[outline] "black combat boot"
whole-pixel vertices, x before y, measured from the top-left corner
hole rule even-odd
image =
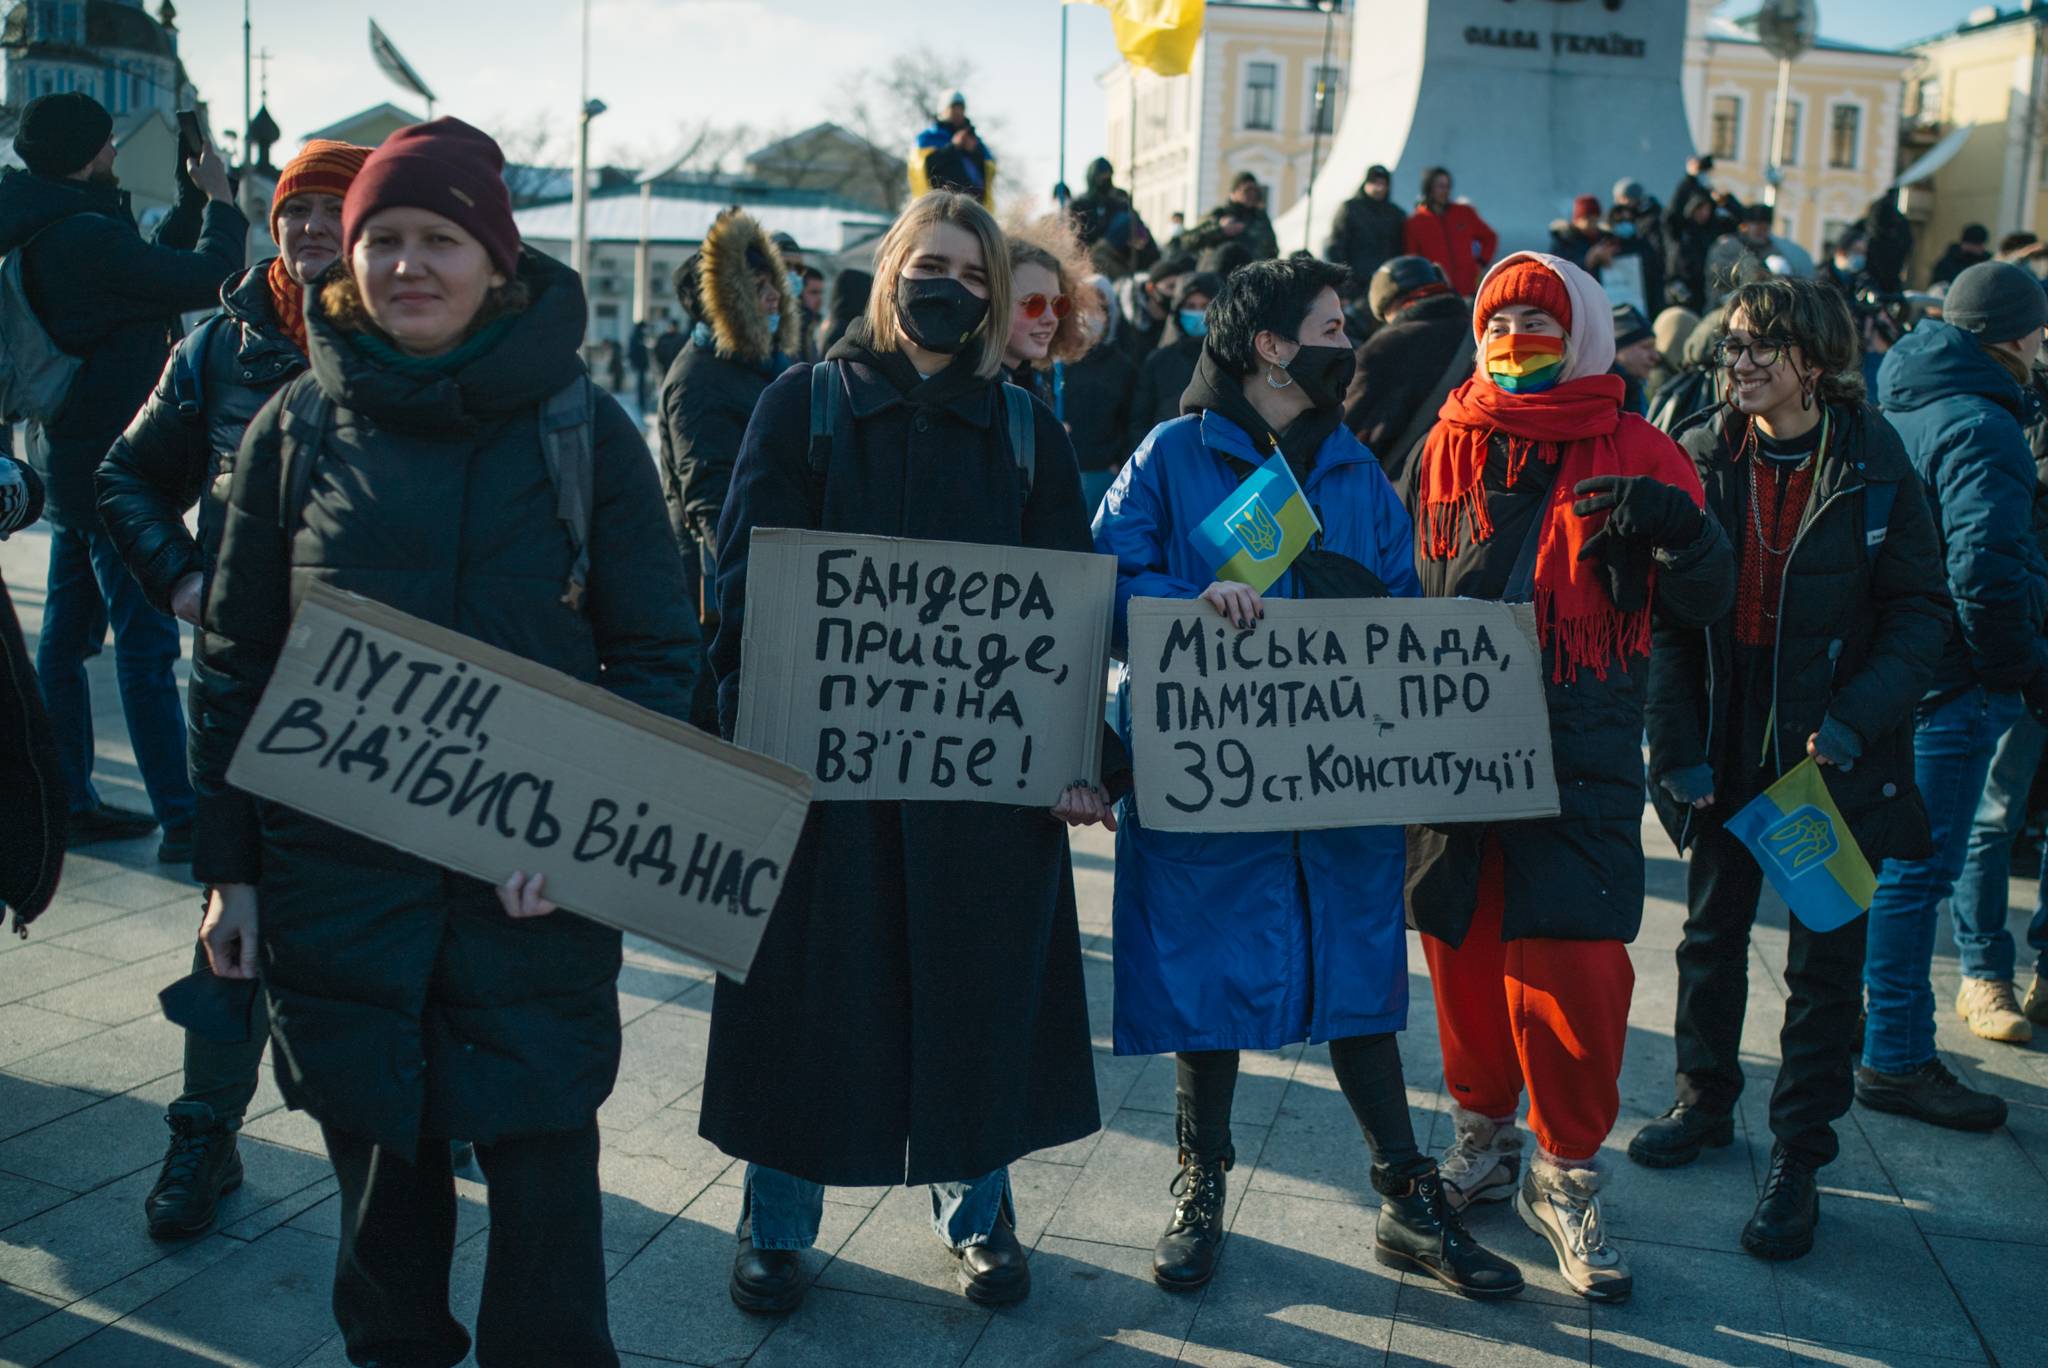
[[[1734,1138],[1733,1111],[1723,1111],[1680,1100],[1675,1102],[1662,1116],[1643,1127],[1629,1144],[1627,1154],[1634,1162],[1652,1168],[1671,1168],[1683,1166],[1696,1160],[1705,1148],[1730,1146]]]
[[[792,1310],[800,1303],[808,1289],[808,1281],[803,1277],[801,1251],[760,1249],[754,1245],[749,1233],[738,1236],[734,1263],[729,1284],[730,1299],[742,1310],[758,1314],[779,1314]]]
[[[201,1102],[173,1102],[165,1118],[173,1134],[158,1180],[144,1199],[148,1234],[158,1240],[182,1239],[201,1234],[213,1224],[220,1198],[242,1186],[244,1170],[237,1151],[236,1127],[219,1123],[211,1107]]]
[[[1198,1147],[1194,1100],[1183,1093],[1177,1123],[1181,1169],[1170,1186],[1176,1201],[1171,1222],[1155,1246],[1154,1275],[1157,1285],[1172,1292],[1198,1289],[1212,1279],[1223,1238],[1226,1197],[1226,1171],[1234,1165],[1234,1151],[1224,1127],[1222,1147],[1206,1154]]]
[[[1781,1145],[1774,1146],[1771,1170],[1753,1216],[1742,1231],[1740,1241],[1744,1249],[1757,1257],[1773,1260],[1797,1259],[1811,1250],[1819,1214],[1819,1200],[1814,1166]]]
[[[1377,1223],[1375,1257],[1386,1267],[1429,1273],[1456,1291],[1472,1298],[1491,1299],[1511,1297],[1523,1291],[1524,1279],[1516,1265],[1485,1250],[1468,1233],[1459,1214],[1449,1205],[1434,1161],[1424,1156],[1396,1169],[1374,1165],[1371,1183],[1383,1199]]]

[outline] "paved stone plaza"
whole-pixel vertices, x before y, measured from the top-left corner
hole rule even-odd
[[[1824,1173],[1824,1216],[1815,1253],[1785,1266],[1752,1260],[1736,1244],[1770,1157],[1764,1115],[1782,1012],[1785,912],[1766,908],[1756,937],[1746,1049],[1751,1078],[1735,1146],[1671,1174],[1634,1169],[1621,1154],[1629,1135],[1668,1102],[1681,866],[1655,825],[1647,829],[1653,899],[1634,953],[1637,985],[1607,1215],[1636,1272],[1638,1293],[1627,1306],[1595,1309],[1565,1291],[1543,1243],[1504,1205],[1475,1216],[1475,1233],[1524,1265],[1530,1286],[1518,1302],[1478,1305],[1374,1264],[1366,1153],[1321,1048],[1249,1056],[1238,1097],[1231,1231],[1217,1280],[1203,1293],[1176,1297],[1149,1281],[1150,1245],[1167,1218],[1172,1170],[1172,1060],[1113,1057],[1108,1048],[1112,988],[1109,843],[1093,832],[1075,850],[1104,1130],[1087,1140],[1021,1161],[1014,1170],[1022,1237],[1036,1250],[1030,1302],[996,1314],[970,1307],[955,1290],[952,1259],[930,1238],[920,1191],[831,1191],[809,1299],[784,1321],[747,1318],[726,1299],[740,1168],[697,1137],[697,1105],[712,989],[707,974],[661,949],[632,945],[621,987],[626,1052],[617,1090],[602,1112],[612,1328],[627,1364],[997,1365],[1087,1362],[1358,1365],[1387,1363],[1663,1365],[2048,1366],[2048,1052],[1977,1042],[1948,1010],[1956,974],[1945,931],[1936,971],[1942,1048],[1960,1073],[2012,1102],[2011,1126],[1986,1136],[1954,1134],[1858,1109],[1842,1125],[1843,1157]],[[78,1368],[346,1365],[327,1307],[336,1231],[335,1188],[311,1120],[285,1110],[267,1077],[242,1140],[248,1179],[209,1236],[172,1246],[145,1237],[139,1209],[165,1144],[164,1107],[178,1092],[181,1038],[158,1014],[155,992],[187,971],[199,895],[154,865],[154,840],[73,855],[58,899],[25,940],[0,938],[0,1363]],[[1441,1145],[1448,1133],[1428,984],[1411,936],[1413,1012],[1402,1046],[1419,1130]],[[95,663],[100,772],[110,798],[143,807],[112,682],[111,651]],[[45,539],[32,531],[0,546],[0,564],[31,642],[40,620]],[[473,1314],[485,1244],[485,1189],[464,1184],[456,1281],[460,1316]],[[2015,907],[2031,907],[2033,884],[2015,882]]]

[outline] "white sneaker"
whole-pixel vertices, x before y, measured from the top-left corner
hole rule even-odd
[[[1598,1170],[1587,1167],[1566,1167],[1540,1150],[1519,1188],[1517,1208],[1528,1225],[1549,1240],[1557,1259],[1560,1273],[1573,1288],[1589,1300],[1612,1303],[1626,1300],[1632,1291],[1632,1278],[1618,1250],[1608,1241],[1601,1217]]]
[[[1475,1202],[1505,1201],[1514,1196],[1522,1170],[1522,1137],[1511,1117],[1495,1120],[1453,1105],[1454,1139],[1439,1161],[1439,1172],[1446,1198],[1454,1209],[1462,1210]]]

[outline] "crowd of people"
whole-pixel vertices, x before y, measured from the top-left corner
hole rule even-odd
[[[1879,879],[1868,913],[1826,932],[1792,921],[1770,1172],[1740,1243],[1759,1258],[1798,1258],[1814,1246],[1821,1170],[1852,1100],[1949,1128],[1996,1128],[2005,1103],[1956,1079],[1934,1050],[1935,920],[1947,899],[1965,976],[1957,1008],[1980,1036],[2019,1043],[2048,1018],[2048,911],[2033,918],[2034,985],[2021,1003],[2005,890],[2048,731],[2048,447],[2041,280],[1965,233],[1936,311],[1897,309],[1899,225],[1877,209],[1802,269],[1763,210],[1713,190],[1700,157],[1665,209],[1632,180],[1574,203],[1547,252],[1510,252],[1437,167],[1406,214],[1379,166],[1337,217],[1324,257],[1279,254],[1258,181],[1156,245],[1105,161],[1049,216],[994,218],[994,162],[956,98],[918,144],[930,183],[876,245],[871,269],[826,278],[744,211],[724,214],[673,282],[688,323],[625,348],[660,448],[587,374],[583,282],[519,240],[494,141],[452,117],[404,128],[375,150],[314,141],[282,170],[269,210],[277,258],[245,265],[246,224],[212,148],[182,162],[179,205],[145,242],[112,175],[111,117],[83,94],[32,101],[0,185],[0,323],[76,373],[4,361],[31,459],[0,461],[0,534],[49,522],[50,586],[33,676],[9,613],[8,776],[35,800],[6,833],[5,895],[23,927],[51,897],[60,848],[149,834],[207,890],[194,976],[254,1018],[235,1041],[188,1031],[183,1087],[143,1219],[159,1239],[203,1233],[242,1174],[235,1141],[269,1039],[285,1099],[318,1120],[342,1191],[333,1309],[353,1363],[609,1364],[597,1115],[619,1068],[619,933],[555,908],[541,867],[491,886],[235,789],[227,770],[311,583],[350,590],[730,738],[741,692],[751,531],[770,526],[1103,554],[1115,560],[1114,651],[1134,598],[1185,599],[1246,630],[1277,600],[1460,597],[1535,605],[1561,811],[1527,820],[1220,835],[1152,831],[1136,815],[1128,673],[1121,672],[1099,774],[1078,775],[1050,811],[962,801],[814,803],[749,976],[715,987],[701,1133],[747,1166],[729,1292],[746,1311],[782,1314],[802,1300],[827,1185],[923,1184],[967,1298],[1003,1305],[1031,1290],[1009,1165],[1100,1127],[1068,829],[1097,823],[1116,835],[1114,1049],[1176,1056],[1175,1172],[1153,1276],[1183,1292],[1218,1275],[1241,1052],[1322,1041],[1365,1144],[1378,1259],[1481,1299],[1520,1293],[1524,1276],[1467,1225],[1477,1205],[1510,1202],[1586,1299],[1626,1300],[1634,1278],[1602,1214],[1645,895],[1645,793],[1688,862],[1673,1104],[1627,1146],[1637,1164],[1668,1169],[1732,1141],[1759,865],[1728,824],[1747,802],[1810,757]],[[1246,477],[1278,458],[1315,508],[1321,532],[1265,593],[1220,577],[1193,534]],[[1454,1125],[1438,1154],[1418,1145],[1396,1042],[1409,1017],[1406,925],[1422,933]],[[96,793],[85,663],[111,627],[125,715],[153,812],[117,810]],[[492,1237],[474,1330],[449,1313],[456,1169],[473,1159],[488,1180]],[[197,630],[187,706],[173,687],[181,620]],[[218,309],[180,339],[178,313]]]

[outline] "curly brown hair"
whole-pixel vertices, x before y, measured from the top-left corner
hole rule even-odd
[[[392,340],[374,322],[356,280],[344,261],[338,260],[325,273],[319,289],[319,302],[324,316],[344,332],[369,332],[387,341]],[[531,303],[531,291],[523,280],[515,276],[502,285],[491,288],[463,336],[464,341],[498,319],[523,312]]]
[[[1033,364],[1039,369],[1049,368],[1055,361],[1073,362],[1090,350],[1091,320],[1102,320],[1104,306],[1096,291],[1080,288],[1094,272],[1094,265],[1069,219],[1056,213],[1029,220],[1016,220],[1005,225],[1012,273],[1024,265],[1037,265],[1056,275],[1059,290],[1072,304],[1066,317],[1060,321],[1045,358]]]
[[[1730,297],[1723,318],[1731,322],[1741,312],[1754,336],[1778,339],[1795,344],[1806,364],[1820,370],[1813,392],[1822,402],[1853,407],[1863,401],[1865,391],[1861,373],[1861,346],[1847,302],[1837,290],[1812,280],[1790,277],[1775,277],[1739,286]]]

